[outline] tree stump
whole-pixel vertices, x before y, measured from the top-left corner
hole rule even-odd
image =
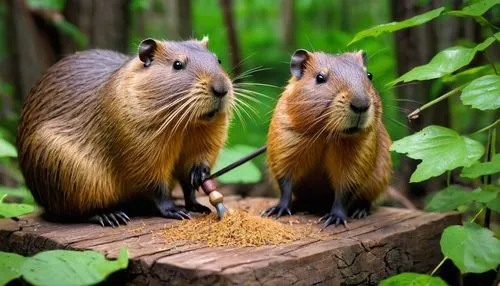
[[[130,262],[127,269],[115,275],[110,279],[118,279],[120,284],[135,285],[230,285],[238,284],[253,285],[376,285],[380,280],[401,272],[410,271],[424,273],[430,271],[442,258],[439,242],[442,231],[447,226],[461,223],[458,213],[443,214],[391,208],[377,208],[372,215],[360,220],[349,220],[349,229],[329,227],[325,231],[328,235],[328,239],[311,239],[275,246],[237,248],[233,247],[210,248],[202,244],[168,244],[154,232],[176,221],[162,218],[133,218],[129,225],[113,229],[87,224],[60,224],[48,222],[37,216],[23,218],[19,221],[0,219],[0,251],[11,251],[24,255],[32,255],[42,250],[59,249],[90,249],[104,253],[109,258],[115,258],[121,248],[128,247]],[[276,203],[275,199],[226,197],[227,206],[257,213]],[[303,223],[315,222],[319,217],[301,213],[281,220],[291,220]]]

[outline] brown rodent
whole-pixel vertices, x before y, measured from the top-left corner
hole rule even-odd
[[[180,219],[190,217],[184,210],[174,205],[169,195],[176,181],[182,185],[187,211],[210,212],[208,208],[196,202],[194,191],[208,175],[227,137],[228,123],[234,102],[232,83],[215,55],[208,50],[208,38],[199,41],[170,42],[147,39],[140,43],[138,55],[130,58],[115,52],[103,50],[91,50],[74,54],[63,59],[47,70],[25,100],[18,129],[17,142],[20,164],[27,185],[38,203],[42,205],[48,213],[57,216],[84,217],[101,224],[114,225],[127,222],[128,217],[120,208],[122,203],[144,195],[152,199],[161,216]]]
[[[267,209],[263,214],[269,216],[274,214],[278,217],[285,213],[290,214],[290,206],[293,194],[298,205],[309,207],[309,211],[327,208],[333,202],[330,212],[321,219],[327,226],[333,223],[346,225],[347,214],[359,218],[368,215],[372,202],[387,188],[392,172],[392,165],[389,150],[391,140],[381,120],[382,114],[381,98],[371,82],[371,74],[366,71],[366,56],[364,52],[348,53],[333,55],[320,52],[309,52],[305,50],[297,50],[292,57],[290,67],[292,76],[274,111],[268,135],[268,163],[272,176],[280,187],[281,197],[277,206]]]

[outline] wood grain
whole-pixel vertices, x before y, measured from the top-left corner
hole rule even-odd
[[[115,229],[85,224],[58,224],[45,221],[38,216],[25,218],[18,221],[10,220],[0,220],[0,250],[16,252],[25,255],[32,255],[42,250],[55,249],[90,249],[102,252],[109,258],[115,258],[121,248],[128,247],[131,260],[128,269],[119,275],[121,283],[132,285],[214,285],[314,285],[375,285],[384,278],[404,271],[429,272],[442,258],[439,246],[440,233],[446,226],[460,223],[459,214],[442,214],[390,208],[378,208],[373,214],[363,220],[349,221],[349,229],[328,227],[325,231],[329,235],[327,240],[312,239],[276,246],[236,248],[228,247],[210,248],[202,244],[187,245],[183,243],[168,244],[154,233],[175,221],[161,218],[136,218],[127,226]],[[259,198],[240,199],[236,197],[225,197],[228,206],[245,210],[256,214],[276,202],[276,200]],[[306,223],[316,222],[317,216],[301,213],[279,220]]]

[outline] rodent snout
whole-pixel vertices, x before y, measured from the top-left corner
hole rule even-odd
[[[216,81],[211,84],[211,90],[215,97],[221,98],[225,96],[228,92],[228,88],[224,82],[222,81]]]
[[[371,103],[369,97],[365,95],[355,95],[357,96],[353,96],[350,103],[350,107],[353,112],[357,113],[361,113],[366,112],[369,108]]]

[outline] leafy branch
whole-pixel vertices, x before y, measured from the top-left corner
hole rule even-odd
[[[500,186],[492,184],[491,176],[500,173],[500,155],[495,152],[496,130],[500,120],[497,120],[472,134],[488,131],[488,141],[484,149],[483,144],[446,127],[431,125],[416,133],[396,141],[391,145],[391,150],[422,161],[410,178],[410,182],[420,182],[447,172],[448,176],[448,187],[436,193],[426,206],[426,210],[443,212],[456,210],[463,211],[480,207],[471,220],[461,225],[450,226],[444,230],[440,242],[441,250],[444,257],[429,275],[414,273],[403,273],[382,281],[381,285],[447,285],[444,281],[434,276],[447,260],[451,260],[462,273],[481,273],[496,269],[500,262],[500,242],[489,228],[489,218],[492,211],[500,212]],[[491,8],[500,3],[500,0],[481,0],[460,10],[448,11],[444,8],[439,8],[403,21],[380,25],[360,32],[356,35],[350,44],[367,37],[375,37],[382,34],[420,25],[442,16],[470,17],[491,31],[491,36],[471,48],[459,46],[448,48],[438,53],[426,64],[414,68],[387,85],[392,86],[400,82],[421,81],[441,78],[443,83],[459,83],[458,87],[426,103],[408,115],[409,120],[419,118],[419,113],[454,95],[460,94],[460,99],[463,104],[479,110],[496,110],[500,108],[500,79],[496,63],[489,61],[489,65],[470,68],[454,75],[454,73],[470,64],[477,53],[481,52],[500,39],[500,32],[494,33],[498,28],[491,24],[483,15]],[[457,185],[451,185],[451,171],[462,167],[461,177],[471,179],[481,178],[482,185],[473,192]],[[474,222],[483,214],[485,218],[484,227]],[[484,162],[479,161],[484,156]]]

